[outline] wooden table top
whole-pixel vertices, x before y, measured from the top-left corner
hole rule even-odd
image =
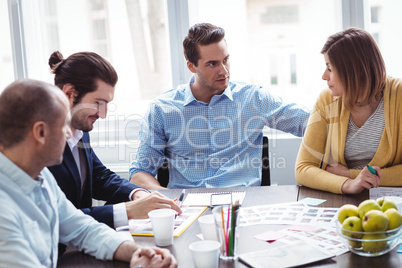
[[[338,208],[344,204],[353,204],[357,205],[362,201],[369,198],[368,190],[358,195],[340,195],[311,189],[306,187],[294,185],[287,186],[267,186],[236,188],[225,188],[191,189],[185,191],[190,192],[201,192],[232,191],[245,190],[246,194],[242,207],[272,204],[298,201],[307,197],[327,200],[318,207],[334,207]],[[395,249],[387,254],[373,258],[362,257],[349,252],[331,259],[300,267],[360,267],[379,267],[383,268],[392,267],[402,267],[402,255],[397,253]],[[193,242],[200,240],[196,235],[201,233],[199,226],[195,221],[180,237],[175,238],[172,246],[167,247],[175,256],[178,262],[179,267],[188,268],[194,267],[188,245]],[[116,261],[100,261],[86,254],[70,249],[66,253],[61,256],[59,260],[58,267],[128,267],[127,263]],[[277,246],[252,238],[257,234],[271,230],[278,230],[283,229],[283,225],[255,225],[242,228],[241,235],[239,242],[239,253],[246,252]],[[143,245],[154,246],[155,242],[153,237],[143,237],[135,236],[135,241]],[[238,260],[233,263],[221,261],[219,267],[249,267]],[[181,192],[180,188],[173,190],[164,190],[160,192],[171,198],[178,197]],[[208,214],[212,211],[208,208],[203,214]]]

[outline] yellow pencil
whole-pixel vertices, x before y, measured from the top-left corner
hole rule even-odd
[[[221,245],[225,247],[223,248],[227,248],[225,246],[227,243],[226,234],[224,222],[224,217],[223,208],[221,205],[221,210],[222,224],[223,232],[225,240],[225,245]]]

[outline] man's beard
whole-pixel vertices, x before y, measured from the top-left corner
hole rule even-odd
[[[88,132],[92,130],[93,128],[93,124],[89,123],[87,119],[85,118],[82,119],[76,116],[71,119],[71,124],[72,128],[84,131],[84,132]]]

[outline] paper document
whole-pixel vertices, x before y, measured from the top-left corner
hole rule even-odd
[[[300,202],[293,202],[295,203],[276,204],[247,207],[241,208],[239,223],[242,226],[261,224],[273,224],[310,225],[324,227],[331,227],[335,228],[337,219],[336,216],[339,208],[310,207]]]
[[[385,196],[395,196],[402,197],[402,187],[380,187],[376,188],[371,188],[369,191],[369,195],[370,199],[376,199]]]
[[[245,253],[239,255],[240,260],[245,263],[252,267],[259,268],[277,268],[292,267],[306,264],[334,257],[334,255],[310,244],[303,241],[302,243],[290,245],[254,252]]]
[[[176,217],[174,225],[174,237],[178,237],[207,209],[206,205],[205,207],[186,207],[182,208],[183,213]],[[153,236],[153,232],[151,223],[149,218],[142,220],[129,220],[129,229],[132,235],[137,236]]]

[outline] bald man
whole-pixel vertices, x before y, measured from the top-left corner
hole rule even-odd
[[[60,164],[66,141],[71,136],[69,105],[67,98],[58,88],[43,82],[32,80],[21,80],[13,83],[6,88],[0,96],[0,237],[0,263],[6,267],[57,267],[58,243],[61,242],[90,254],[99,259],[108,260],[115,259],[130,262],[130,266],[155,267],[177,267],[176,259],[167,250],[154,247],[144,247],[137,244],[129,236],[117,232],[78,210],[66,198],[46,166]]]

